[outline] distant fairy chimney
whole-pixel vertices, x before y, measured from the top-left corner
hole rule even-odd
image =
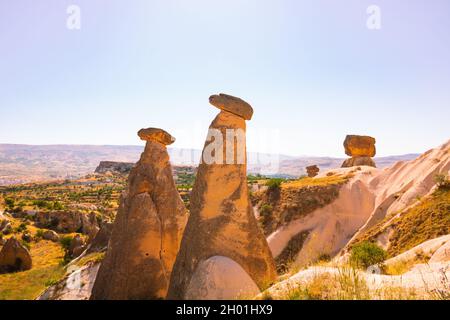
[[[308,177],[313,177],[317,176],[320,170],[318,166],[316,165],[310,165],[312,166],[307,166],[306,169]]]
[[[376,153],[376,149],[375,145],[376,141],[375,138],[369,136],[351,135],[347,135],[344,143],[345,153],[349,156],[351,156],[351,158],[345,160],[342,166],[343,168],[347,167],[360,166],[367,166],[376,167],[375,163],[372,158]]]

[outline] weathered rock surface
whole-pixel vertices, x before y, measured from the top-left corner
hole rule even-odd
[[[8,239],[0,252],[0,273],[6,273],[19,271],[23,271],[31,269],[32,265],[32,260],[31,256],[29,252],[19,241],[13,237]]]
[[[214,299],[223,300],[249,299],[254,297],[260,293],[259,288],[245,270],[239,264],[227,257],[215,256],[201,262],[192,277],[186,292],[186,299],[189,300],[193,299],[208,300]]]
[[[347,135],[344,143],[345,153],[352,157],[345,160],[342,165],[342,168],[357,166],[367,166],[376,167],[375,163],[372,158],[375,156],[376,152],[375,144],[376,142],[375,138],[368,136],[351,135]]]
[[[76,258],[86,249],[84,240],[82,239],[80,235],[77,234],[72,240],[68,250],[68,253],[72,258]]]
[[[209,98],[209,102],[214,106],[220,109],[225,111],[230,112],[243,118],[246,120],[251,120],[253,114],[253,110],[250,104],[239,98],[228,95],[222,93],[218,95],[213,95]]]
[[[78,232],[89,235],[95,230],[98,230],[98,226],[96,216],[94,212],[87,214],[82,212],[76,211],[53,211],[47,212],[43,211],[36,214],[36,226],[43,228],[47,228],[55,231],[61,233],[69,233]]]
[[[376,143],[375,138],[369,136],[351,135],[347,135],[344,142],[345,152],[348,156],[353,157],[374,157],[376,153],[375,143]]]
[[[312,166],[307,166],[306,169],[308,177],[313,177],[317,176],[320,170],[318,166],[316,165],[310,165]]]
[[[109,172],[116,173],[120,173],[124,174],[129,173],[134,165],[134,163],[121,162],[107,161],[101,161],[97,168],[95,169],[95,173],[105,174],[105,173]]]
[[[11,224],[8,220],[4,220],[0,223],[3,225],[0,225],[0,232],[1,232],[5,235],[12,233],[13,229]]]
[[[244,270],[261,289],[269,285],[276,278],[276,273],[274,261],[265,238],[257,224],[249,198],[246,174],[246,159],[240,164],[213,163],[208,165],[203,157],[191,195],[191,212],[172,274],[168,295],[168,299],[202,298],[189,289],[194,274],[202,273],[198,269],[205,261],[214,256],[222,256],[232,260]],[[224,141],[227,129],[241,130],[245,133],[246,126],[244,118],[233,113],[225,111],[221,111],[211,124],[210,130],[219,129]],[[227,144],[223,143],[223,150],[215,150],[222,153],[225,160],[227,152],[233,151],[234,156],[239,153],[238,147],[242,149],[245,158],[245,138],[239,147],[237,142],[232,145],[233,150],[227,150]],[[209,290],[208,298],[220,298],[223,288],[216,288],[217,297]],[[209,150],[209,144],[207,140],[203,153]],[[235,282],[233,287],[238,287],[239,283]]]
[[[0,215],[0,232],[4,232],[3,231],[10,223],[8,219],[5,219],[7,218],[3,216],[3,219]]]
[[[54,242],[58,242],[60,238],[58,234],[55,231],[51,230],[47,230],[43,232],[42,237],[45,240],[53,241]]]
[[[122,196],[120,205],[105,258],[102,263],[93,290],[91,299],[160,299],[165,298],[173,265],[178,251],[187,216],[186,210],[176,188],[172,175],[172,170],[167,152],[166,145],[175,140],[163,130],[155,129],[144,129],[139,132],[140,137],[148,141],[139,161],[131,171],[128,181],[128,187]]]
[[[429,261],[431,263],[439,262],[443,262],[450,261],[450,240],[446,240],[448,241],[438,249],[432,256]]]
[[[103,223],[103,224],[98,232],[90,241],[87,248],[86,253],[87,254],[94,252],[100,252],[106,250],[109,241],[112,233],[113,228],[113,224],[111,223]]]
[[[73,266],[69,266],[69,272],[62,280],[46,289],[36,300],[87,300],[90,298],[95,279],[101,263],[92,263],[92,262],[80,268],[77,268]]]
[[[155,128],[145,128],[147,129],[142,129],[138,132],[138,136],[142,139],[141,140],[147,141],[151,141],[160,143],[164,145],[169,145],[175,142],[175,138],[165,131],[161,129]]]
[[[357,166],[367,166],[376,167],[376,165],[373,159],[369,157],[354,157],[347,159],[343,162],[342,167],[343,168],[345,168]]]

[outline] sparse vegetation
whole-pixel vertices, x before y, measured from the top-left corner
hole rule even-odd
[[[103,252],[95,252],[81,258],[81,259],[76,262],[76,265],[80,267],[87,265],[89,263],[95,263],[100,262],[104,259],[105,255],[105,253]]]
[[[288,290],[286,299],[291,300],[366,300],[370,298],[369,290],[364,278],[360,275],[356,269],[348,267],[343,267],[338,269],[337,274],[325,273],[320,273],[314,276],[312,280],[289,289]]]
[[[296,235],[291,239],[283,250],[277,257],[275,260],[277,268],[277,271],[281,274],[286,272],[290,270],[293,266],[296,257],[302,248],[304,243],[308,237],[311,231],[304,231]]]
[[[351,175],[334,175],[334,174],[329,176],[316,178],[304,177],[297,180],[290,181],[283,184],[283,188],[298,188],[316,186],[325,186],[345,184],[351,177]]]
[[[435,176],[435,180],[436,184],[439,189],[450,189],[450,179],[448,176],[448,175],[443,174],[439,174]]]
[[[371,266],[377,265],[381,265],[386,259],[387,255],[386,251],[374,243],[368,241],[364,241],[364,242],[354,245],[351,249],[350,261],[352,265],[358,268],[362,268],[366,269]]]
[[[271,178],[273,179],[269,179],[266,183],[266,185],[269,189],[271,191],[279,190],[281,186],[281,185],[285,180],[286,179],[278,178]]]
[[[390,245],[387,251],[389,257],[393,257],[406,251],[424,242],[450,233],[450,189],[445,189],[439,188],[431,195],[427,197],[422,197],[420,201],[414,206],[401,214],[397,214],[394,218],[390,215],[370,229],[354,243],[359,243],[363,241],[372,241],[378,237],[381,233],[386,232],[386,223],[390,221],[388,224],[392,231],[392,233],[389,239]]]
[[[60,265],[64,254],[60,245],[47,241],[41,241],[39,242],[30,244],[30,251],[33,261],[33,266],[31,270],[20,272],[0,275],[0,300],[31,300],[36,298],[45,288],[63,277],[65,273],[64,268]]]

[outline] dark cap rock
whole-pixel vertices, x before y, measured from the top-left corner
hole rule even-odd
[[[139,136],[141,140],[148,141],[154,141],[160,143],[164,145],[169,145],[175,142],[175,138],[165,131],[161,129],[157,128],[145,128],[147,129],[143,129],[139,130],[138,135]]]
[[[210,96],[209,100],[210,104],[222,110],[232,113],[241,117],[247,120],[251,120],[253,113],[253,108],[248,103],[243,100],[239,98],[221,93],[218,95],[214,95]]]

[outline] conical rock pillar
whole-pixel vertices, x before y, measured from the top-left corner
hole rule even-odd
[[[210,125],[208,137],[197,173],[197,177],[191,195],[191,211],[178,256],[173,270],[167,299],[230,299],[244,297],[251,292],[229,291],[230,287],[239,288],[239,284],[229,282],[251,279],[242,284],[242,290],[255,287],[263,290],[276,278],[276,271],[274,261],[265,238],[257,224],[248,194],[245,136],[246,125],[245,120],[250,120],[253,112],[249,104],[237,98],[221,94],[210,97],[210,103],[222,110]],[[226,269],[233,264],[236,275],[224,275],[220,277],[220,270]],[[234,133],[241,138],[227,143],[226,138]],[[226,285],[228,288],[219,288]]]
[[[145,149],[136,165],[132,170],[129,177],[127,190],[123,193],[118,213],[113,228],[107,251],[94,284],[91,299],[113,300],[120,299],[164,299],[168,289],[171,271],[178,251],[187,218],[186,209],[177,191],[172,175],[172,171],[166,145],[171,144],[174,140],[168,133],[160,129],[150,128],[141,130],[138,134],[142,139],[147,141]]]

